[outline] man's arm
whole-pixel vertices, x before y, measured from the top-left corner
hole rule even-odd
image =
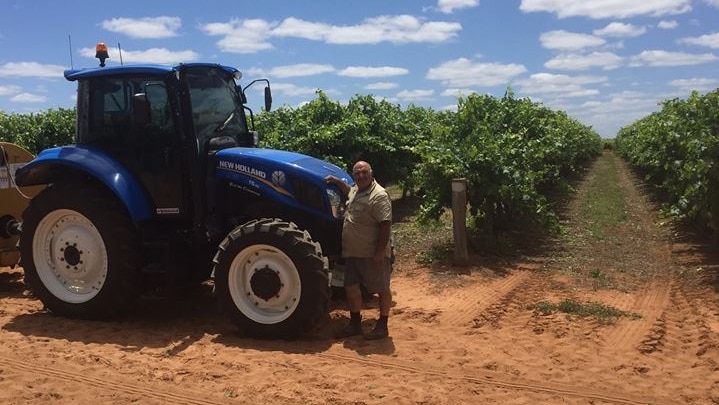
[[[329,184],[336,184],[345,197],[349,195],[349,193],[351,186],[342,180],[332,175],[327,175],[329,176],[325,177],[325,182]]]
[[[380,222],[377,243],[375,249],[375,253],[373,259],[376,265],[380,265],[384,261],[387,245],[389,243],[391,234],[391,221],[388,220]]]

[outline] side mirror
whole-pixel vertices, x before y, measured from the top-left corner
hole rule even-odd
[[[264,88],[264,95],[265,111],[270,111],[271,109],[272,103],[272,99],[271,90],[269,86],[269,85]]]

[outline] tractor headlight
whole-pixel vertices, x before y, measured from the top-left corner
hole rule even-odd
[[[330,202],[330,206],[334,217],[338,218],[343,216],[345,208],[340,195],[337,191],[331,188],[327,188],[326,191],[327,195]]]

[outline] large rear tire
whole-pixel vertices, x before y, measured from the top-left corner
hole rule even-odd
[[[244,334],[259,338],[292,338],[315,327],[323,315],[327,313],[329,298],[329,287],[327,267],[319,245],[312,240],[307,232],[299,229],[295,224],[276,219],[263,219],[251,221],[236,228],[221,243],[214,261],[215,284],[221,308],[226,311]]]
[[[140,248],[135,229],[125,210],[112,193],[93,183],[68,183],[51,185],[33,199],[23,214],[23,231],[20,242],[21,262],[25,272],[25,278],[35,294],[52,313],[63,316],[90,319],[106,319],[124,310],[137,298],[138,291],[140,260]]]

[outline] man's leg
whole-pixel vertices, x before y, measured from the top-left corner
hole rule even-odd
[[[362,335],[363,333],[361,322],[361,308],[362,304],[361,291],[358,283],[350,286],[345,286],[346,297],[350,313],[350,322],[336,337],[343,338],[353,336]]]
[[[356,268],[357,264],[355,259],[347,259],[345,262],[345,290],[346,298],[350,313],[350,323],[336,336],[341,338],[359,335],[363,334],[361,323],[362,296],[359,282],[360,278]]]
[[[354,285],[345,286],[346,297],[350,313],[354,312],[359,313],[362,307],[362,295],[359,283]]]
[[[387,290],[387,291],[379,293],[380,316],[388,317],[390,312],[392,301],[392,297],[391,290]]]
[[[388,318],[392,303],[392,295],[390,287],[389,288],[391,273],[391,264],[387,261],[385,270],[382,279],[383,290],[378,291],[379,299],[379,318],[375,327],[372,331],[365,335],[364,334],[365,339],[371,340],[384,338],[389,336],[388,329]]]

